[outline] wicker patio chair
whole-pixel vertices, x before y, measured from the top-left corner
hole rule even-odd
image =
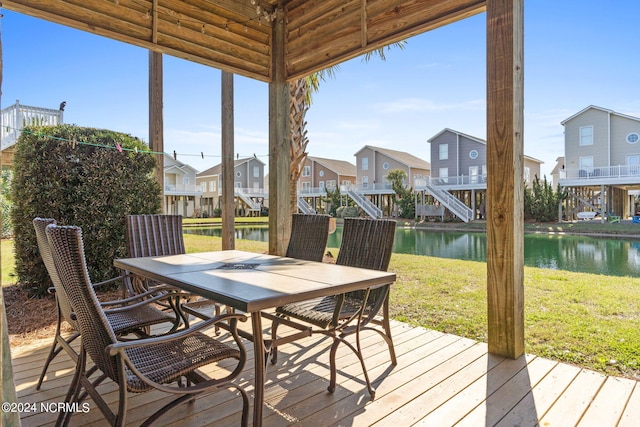
[[[182,221],[183,217],[179,215],[147,214],[127,215],[126,220],[126,244],[129,257],[142,257],[185,254],[185,250]],[[218,303],[182,292],[182,300],[173,300],[187,327],[189,324],[188,313],[203,319],[208,319],[212,317],[203,313],[211,308],[215,317],[221,314],[222,306]],[[159,284],[134,276],[129,283],[129,293],[141,292],[159,285]],[[221,331],[216,326],[216,332]]]
[[[64,349],[74,361],[78,362],[78,354],[70,345],[79,335],[78,325],[71,314],[72,310],[68,299],[54,265],[49,244],[45,232],[46,227],[50,224],[56,224],[56,220],[49,218],[35,218],[33,221],[39,252],[54,286],[50,292],[55,294],[58,315],[56,330],[51,348],[35,389],[40,389],[50,363]],[[139,336],[148,336],[148,326],[163,323],[171,323],[170,333],[180,326],[180,318],[174,313],[164,312],[154,307],[152,303],[165,299],[167,297],[154,292],[147,292],[131,298],[104,302],[102,304],[106,309],[106,317],[114,332],[119,336],[133,333]],[[64,319],[75,331],[66,338],[61,335],[61,327]],[[121,276],[110,280],[94,284],[97,287],[123,280]]]
[[[292,226],[290,238],[285,256],[299,259],[322,262],[322,261],[328,237],[330,217],[326,215],[304,214],[294,214],[292,217]]]
[[[81,229],[77,227],[49,225],[45,231],[51,247],[53,261],[75,317],[81,336],[81,347],[74,377],[64,403],[80,405],[87,395],[91,397],[110,424],[120,426],[126,424],[128,392],[141,393],[155,389],[178,396],[166,404],[145,421],[142,425],[149,425],[165,413],[179,404],[190,400],[203,393],[229,387],[239,390],[243,401],[242,425],[246,425],[249,401],[245,390],[231,382],[243,369],[246,359],[246,351],[237,331],[237,322],[247,320],[242,314],[228,314],[201,322],[196,326],[167,335],[128,341],[119,340],[106,317],[93,289],[86,267]],[[119,396],[117,412],[112,411],[96,389],[107,377],[119,386]],[[233,347],[210,337],[200,331],[224,320],[230,324],[229,330],[235,342]],[[233,358],[236,367],[230,366],[231,372],[218,378],[209,378],[197,370],[201,367]],[[61,412],[57,423],[68,424],[72,413]],[[87,358],[96,365],[87,370]]]
[[[344,343],[356,354],[361,364],[370,395],[374,399],[375,393],[368,376],[360,345],[360,333],[364,330],[374,330],[383,337],[389,348],[392,365],[397,363],[391,335],[389,319],[389,295],[390,285],[385,285],[380,287],[295,303],[277,307],[272,326],[272,340],[276,342],[278,324],[293,321],[302,321],[313,326],[311,333],[319,333],[333,337],[333,342],[330,353],[331,378],[328,390],[333,393],[336,382],[336,353],[339,343]],[[385,271],[387,271],[392,251],[396,222],[391,220],[378,220],[351,218],[345,218],[341,245],[336,264]],[[277,362],[277,346],[271,349],[272,365]],[[345,338],[355,334],[355,346]],[[380,325],[382,329],[371,326]]]

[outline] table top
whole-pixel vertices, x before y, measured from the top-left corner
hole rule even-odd
[[[184,290],[224,304],[246,312],[255,312],[289,303],[361,289],[391,284],[397,279],[395,273],[358,268],[234,250],[155,257],[115,259],[114,263],[116,267]]]

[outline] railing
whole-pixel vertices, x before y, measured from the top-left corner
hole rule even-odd
[[[378,192],[382,191],[389,192],[393,192],[392,188],[391,183],[370,183],[365,185],[359,184],[340,185],[340,189],[341,193],[345,193],[349,191],[353,191],[359,193]]]
[[[424,189],[428,186],[434,187],[439,186],[448,187],[466,185],[479,185],[486,184],[487,180],[486,175],[459,175],[461,176],[441,177],[443,178],[435,177],[430,177],[423,179],[415,180],[415,189]]]
[[[164,188],[165,192],[188,193],[203,193],[202,185],[196,185],[174,184],[165,184]]]
[[[474,215],[473,210],[471,209],[457,198],[444,189],[438,187],[433,185],[427,185],[426,190],[436,199],[450,210],[454,214],[466,223],[473,219]]]
[[[560,179],[573,180],[587,180],[613,178],[622,178],[633,177],[640,180],[640,165],[617,165],[619,166],[596,167],[588,168],[568,169],[561,171],[559,175]]]
[[[324,187],[303,187],[298,190],[298,194],[303,195],[326,195],[326,190],[328,190]],[[333,189],[329,188],[327,188],[331,191]]]
[[[268,191],[264,188],[246,188],[234,187],[234,191],[237,193],[246,195],[264,197],[268,196]]]
[[[22,105],[17,100],[15,104],[6,108],[1,111],[1,115],[2,125],[0,129],[1,148],[4,150],[14,144],[17,140],[21,131],[25,126],[34,125],[50,126],[63,124],[63,111],[59,110]]]
[[[375,219],[382,217],[382,210],[379,208],[363,195],[355,191],[348,189],[347,193],[356,203],[360,207],[371,217]]]
[[[261,204],[252,200],[249,196],[249,195],[237,190],[244,190],[240,188],[236,188],[235,191],[235,196],[239,198],[248,206],[250,210],[256,211],[260,211],[261,209]]]
[[[298,197],[298,207],[301,213],[306,214],[314,214],[318,213],[305,201],[303,197]]]

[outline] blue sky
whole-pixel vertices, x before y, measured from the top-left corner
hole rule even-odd
[[[334,77],[322,83],[308,114],[309,155],[354,161],[354,154],[366,144],[406,151],[430,161],[428,139],[446,127],[485,139],[486,135],[486,71],[485,14],[479,15],[409,39],[404,50],[391,49],[385,62],[375,58],[367,63],[358,58],[341,64]],[[640,36],[636,21],[640,13],[640,0],[599,0],[587,1],[525,0],[525,154],[544,161],[542,173],[548,175],[563,151],[563,129],[560,122],[591,104],[640,117]],[[107,128],[132,134],[148,141],[148,52],[143,49],[12,12],[3,10],[2,27],[3,61],[2,109],[19,99],[22,104],[51,108],[66,100],[65,122],[90,127]],[[164,101],[165,151],[179,153],[178,159],[201,171],[220,162],[220,71],[164,55]],[[235,76],[235,147],[240,156],[256,155],[268,164],[268,84]],[[200,152],[212,157],[201,159]]]

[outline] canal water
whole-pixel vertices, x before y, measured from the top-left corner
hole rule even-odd
[[[570,235],[525,234],[524,242],[525,248],[525,265],[535,267],[618,276],[627,276],[640,277],[640,240],[628,240]],[[396,232],[393,251],[399,253],[431,256],[436,257],[478,261],[486,261],[487,242],[485,233],[440,232],[432,230],[408,229],[399,228]],[[236,238],[259,241],[268,241],[268,228],[264,226],[238,226],[236,230]],[[220,236],[221,230],[218,226],[207,228],[184,228],[186,233]],[[339,247],[342,235],[342,228],[338,227],[335,233],[329,235],[327,247]]]

